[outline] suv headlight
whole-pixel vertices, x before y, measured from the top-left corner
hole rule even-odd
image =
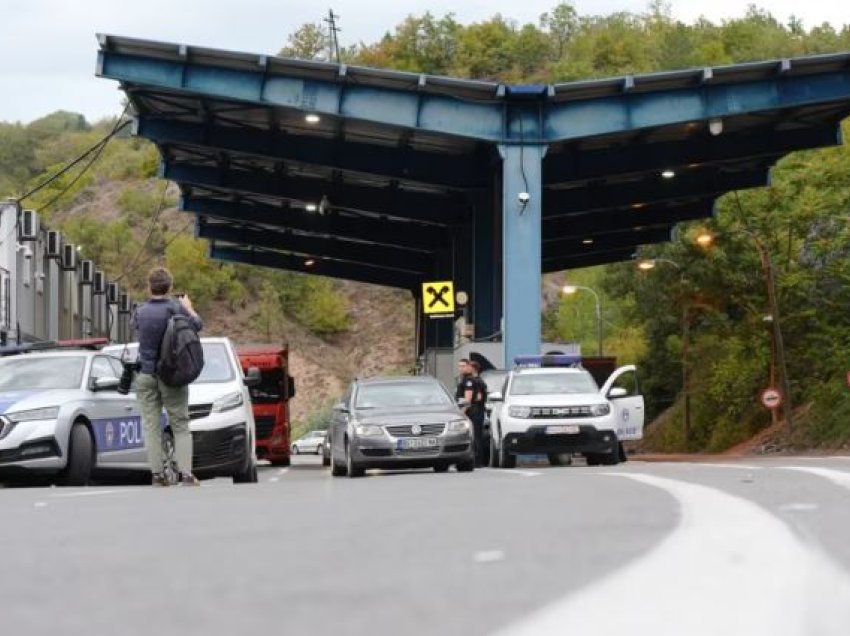
[[[590,406],[590,412],[592,416],[601,416],[608,415],[611,409],[609,404],[605,403],[606,404],[596,404]]]
[[[520,418],[529,418],[531,415],[531,407],[527,406],[510,406],[508,410],[509,417]]]
[[[375,425],[359,425],[355,427],[356,435],[364,437],[383,436],[384,431],[383,427]]]
[[[457,419],[449,422],[447,429],[447,433],[464,433],[470,431],[470,422],[465,419]]]
[[[47,407],[13,413],[6,413],[5,418],[9,420],[13,425],[21,422],[43,420],[54,420],[58,418],[60,407],[55,406],[53,407]]]
[[[237,391],[223,396],[214,401],[212,408],[212,412],[222,412],[237,408],[243,404],[243,396],[241,391]]]

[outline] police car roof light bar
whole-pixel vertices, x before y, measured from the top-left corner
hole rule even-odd
[[[561,354],[556,354],[552,355],[523,355],[515,357],[514,362],[516,367],[536,368],[547,367],[572,367],[580,365],[582,359],[580,355]]]
[[[62,350],[85,349],[96,350],[110,343],[107,338],[92,338],[90,339],[82,339],[55,341],[48,341],[30,342],[5,346],[0,348],[0,357],[28,353],[56,350]]]

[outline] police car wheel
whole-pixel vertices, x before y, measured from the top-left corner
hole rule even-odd
[[[78,422],[73,425],[69,437],[68,463],[59,480],[60,484],[66,486],[84,486],[88,483],[94,464],[94,448],[91,436],[86,426]]]

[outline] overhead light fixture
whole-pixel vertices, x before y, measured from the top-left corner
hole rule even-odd
[[[719,118],[709,120],[709,129],[710,133],[714,136],[720,135],[723,131],[723,120]]]
[[[714,235],[709,232],[701,232],[696,238],[696,243],[702,247],[707,247],[711,245],[714,241]]]
[[[310,258],[304,261],[304,266],[306,267],[310,267],[314,266],[316,262],[315,259]]]
[[[632,204],[631,207],[633,209],[640,209],[646,207],[646,204],[644,203],[634,203],[636,204]]]
[[[573,294],[577,292],[577,288],[575,285],[571,285],[567,284],[569,285],[564,285],[562,288],[563,293],[569,295]]]
[[[637,266],[640,269],[646,271],[653,269],[656,265],[655,259],[643,259],[638,261]]]
[[[319,115],[314,113],[310,113],[305,116],[305,121],[310,124],[315,124],[320,123],[321,119]]]
[[[318,210],[319,214],[324,215],[329,211],[330,206],[330,202],[327,196],[323,195],[318,206]]]
[[[675,177],[675,172],[670,169],[669,169],[662,171],[661,176],[666,179],[671,179]]]
[[[318,205],[314,203],[309,203],[305,205],[305,209],[307,212],[314,213],[318,210]]]
[[[586,245],[590,245],[594,243],[594,240],[592,239],[584,239],[582,242],[582,244]]]

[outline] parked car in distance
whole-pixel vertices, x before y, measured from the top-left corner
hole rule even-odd
[[[292,443],[291,450],[292,454],[315,454],[320,455],[322,450],[326,433],[326,430],[315,430],[309,432],[296,440]]]
[[[454,464],[459,472],[474,471],[473,431],[470,421],[461,412],[453,397],[439,380],[425,376],[410,377],[383,377],[354,381],[341,401],[335,407],[329,431],[332,475],[358,477],[371,468],[401,469],[431,467],[437,472],[445,472]]]

